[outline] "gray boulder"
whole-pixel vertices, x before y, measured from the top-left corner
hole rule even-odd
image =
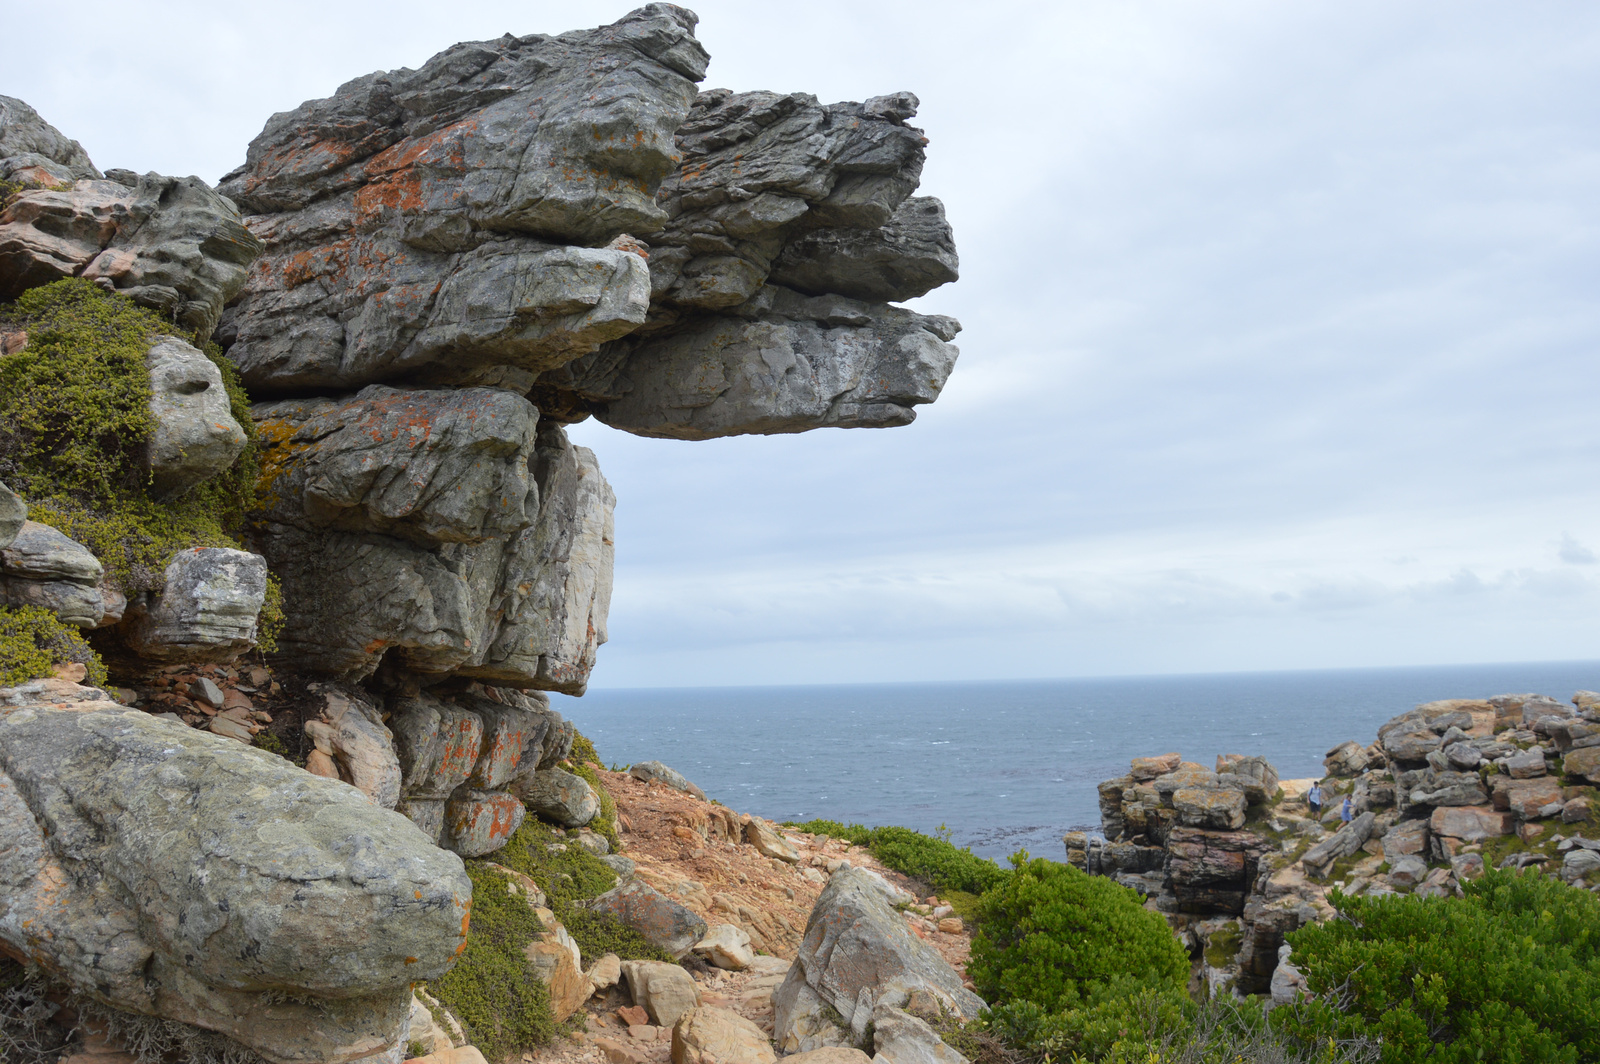
[[[151,491],[158,497],[173,497],[229,468],[247,444],[244,430],[232,416],[230,401],[219,368],[201,351],[176,337],[161,337],[145,355],[151,383],[151,411],[156,422],[155,433],[146,445],[145,463],[151,478]]]
[[[958,351],[950,342],[960,328],[956,320],[832,296],[810,297],[768,285],[748,301],[721,313],[697,315],[664,332],[630,337],[542,376],[535,397],[544,407],[582,409],[615,428],[650,437],[699,440],[739,434],[789,434],[822,427],[887,427],[907,424],[915,418],[914,406],[935,401],[956,362]]]
[[[274,116],[250,146],[245,165],[222,181],[267,242],[265,265],[229,316],[223,334],[250,387],[258,392],[353,387],[384,379],[461,383],[503,378],[507,367],[530,376],[636,328],[648,311],[649,271],[644,259],[625,247],[597,247],[621,233],[654,233],[668,220],[654,193],[678,163],[673,134],[687,113],[708,58],[693,35],[695,15],[670,4],[653,4],[600,29],[457,44],[420,68],[375,73],[347,82],[335,95]]]
[[[4,483],[0,483],[0,550],[8,548],[19,534],[26,519],[27,507],[20,497],[10,490]]]
[[[642,935],[650,943],[678,958],[683,957],[704,937],[708,929],[706,922],[693,912],[657,891],[641,880],[632,879],[583,904],[591,910],[613,916]]]
[[[629,773],[632,777],[645,782],[659,782],[675,790],[690,794],[702,801],[707,800],[704,792],[680,773],[659,761],[651,760],[630,765]]]
[[[785,1052],[805,1051],[831,1044],[862,1044],[877,1007],[904,1008],[916,992],[920,1000],[940,1006],[962,1020],[975,1019],[985,1003],[962,985],[961,979],[932,946],[915,937],[875,884],[852,868],[843,868],[831,877],[811,913],[794,965],[774,995],[774,1039]],[[850,1035],[840,1042],[817,1023],[818,1006],[836,1011]]]
[[[412,984],[447,972],[462,945],[471,887],[458,858],[434,847],[401,816],[378,807],[344,783],[315,777],[270,754],[103,700],[102,693],[59,681],[41,681],[0,692],[0,941],[15,954],[37,958],[60,980],[99,1003],[127,1012],[162,1017],[220,1032],[279,1064],[348,1061],[387,1051],[403,1037]]]
[[[11,300],[23,291],[64,277],[81,276],[123,293],[205,337],[214,330],[224,304],[244,286],[247,268],[261,250],[261,243],[245,228],[233,204],[196,177],[176,178],[151,173],[125,184],[114,180],[82,179],[65,189],[41,189],[20,193],[0,218],[0,299]]]
[[[531,811],[543,818],[564,827],[581,827],[590,823],[599,812],[600,804],[597,795],[584,779],[559,768],[553,767],[539,770],[530,776],[517,781],[512,789]]]
[[[166,567],[162,591],[138,595],[130,604],[119,631],[128,647],[141,658],[153,661],[194,663],[231,661],[256,645],[259,615],[265,601],[268,565],[259,554],[228,548],[193,548],[179,552]]]
[[[1389,860],[1390,868],[1385,881],[1392,887],[1406,888],[1415,886],[1426,878],[1429,866],[1422,857],[1415,855],[1402,855]]]
[[[64,623],[84,628],[96,628],[117,621],[126,603],[120,594],[102,586],[103,567],[92,551],[50,526],[23,518],[9,545],[0,552],[0,601],[13,606],[34,606],[53,611]]]
[[[1600,854],[1588,849],[1573,849],[1565,854],[1559,874],[1562,880],[1570,884],[1578,880],[1594,876],[1600,872]]]
[[[695,981],[685,969],[678,965],[655,961],[630,960],[621,963],[621,970],[635,1004],[645,1009],[652,1023],[660,1027],[671,1028],[683,1016],[694,1011],[700,1003],[700,993]]]

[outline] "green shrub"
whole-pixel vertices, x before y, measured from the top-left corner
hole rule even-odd
[[[491,1061],[550,1042],[557,1030],[546,985],[536,978],[523,950],[547,930],[524,899],[510,892],[506,877],[485,867],[484,862],[471,860],[464,862],[474,890],[466,949],[451,971],[430,984],[430,991],[462,1024],[471,1041]]]
[[[173,325],[127,298],[80,279],[67,279],[24,292],[13,304],[0,308],[0,325],[26,330],[29,343],[0,363],[0,479],[29,502],[30,518],[53,526],[90,549],[103,563],[110,581],[126,595],[160,588],[171,555],[186,547],[236,547],[247,514],[256,505],[260,462],[248,401],[235,370],[215,345],[189,335],[219,367],[235,418],[245,430],[248,445],[231,468],[173,500],[157,501],[150,496],[140,454],[157,427],[149,408],[151,392],[145,356],[154,335],[180,335]],[[261,619],[267,650],[283,618],[275,578],[269,578],[268,600]]]
[[[968,971],[981,995],[995,1004],[1029,1002],[1047,1015],[1089,1008],[1148,990],[1183,995],[1190,972],[1189,957],[1160,914],[1144,909],[1137,893],[1106,878],[1089,875],[1070,866],[1039,859],[1028,861],[1025,851],[1013,857],[1014,874],[981,897]]]
[[[1384,1062],[1571,1062],[1600,1060],[1600,1026],[1595,1023],[1595,1002],[1600,999],[1600,897],[1538,875],[1493,871],[1463,885],[1464,898],[1347,897],[1335,892],[1328,897],[1343,916],[1290,934],[1293,962],[1305,972],[1314,999],[1274,1013],[1274,1025],[1305,1039],[1382,1038]]]
[[[672,956],[653,946],[638,933],[610,915],[592,912],[576,903],[604,893],[616,884],[617,874],[599,858],[530,815],[504,848],[491,855],[489,859],[531,877],[548,896],[551,909],[579,945],[586,967],[609,951],[624,959],[672,960]]]
[[[75,627],[64,624],[54,613],[39,607],[0,606],[0,686],[11,686],[49,675],[53,666],[60,663],[75,662],[84,664],[88,671],[86,682],[92,686],[103,686],[107,681],[106,668]]]
[[[844,840],[854,845],[866,845],[870,840],[872,829],[859,824],[845,825],[839,822],[825,819],[816,819],[805,822],[787,822],[783,825],[814,835],[824,835]]]
[[[868,844],[869,851],[885,865],[908,876],[928,882],[941,894],[950,891],[980,894],[997,886],[1009,878],[1009,873],[992,861],[973,854],[969,849],[955,846],[946,840],[929,836],[901,827],[888,826],[873,829]]]
[[[957,847],[945,838],[935,837],[897,826],[869,828],[856,824],[846,826],[830,819],[785,824],[812,834],[823,834],[846,840],[854,845],[864,845],[884,865],[903,874],[930,884],[941,895],[953,892],[977,895],[1003,882],[1009,873],[992,861],[974,854],[967,848]]]

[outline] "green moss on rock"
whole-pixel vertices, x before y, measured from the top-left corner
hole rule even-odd
[[[243,547],[238,537],[248,512],[257,505],[260,458],[248,401],[235,368],[204,338],[185,336],[169,322],[125,297],[80,279],[67,279],[25,292],[12,304],[0,307],[0,329],[26,331],[29,342],[18,352],[0,357],[0,407],[7,415],[0,423],[0,479],[30,503],[30,518],[53,526],[90,549],[104,564],[109,581],[127,596],[163,587],[165,567],[176,552],[189,547]],[[151,388],[145,357],[153,338],[164,333],[199,343],[220,370],[234,416],[247,434],[247,446],[230,469],[170,501],[151,498],[140,455],[157,428],[150,410]],[[268,650],[283,620],[277,580],[269,576],[268,598],[259,623]]]
[[[502,849],[491,855],[491,860],[531,877],[548,896],[551,909],[579,945],[586,967],[609,951],[624,959],[672,960],[671,956],[651,944],[638,933],[610,915],[592,912],[578,903],[609,891],[617,882],[617,874],[593,853],[570,841],[553,828],[530,816]]]

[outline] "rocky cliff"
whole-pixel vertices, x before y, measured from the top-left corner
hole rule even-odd
[[[8,370],[0,488],[0,633],[9,688],[0,697],[0,799],[11,844],[0,852],[0,948],[105,1009],[205,1028],[270,1061],[400,1060],[414,1008],[408,986],[444,974],[461,953],[477,866],[537,819],[577,831],[604,814],[604,786],[572,768],[574,733],[541,692],[583,693],[608,630],[615,498],[592,451],[573,444],[564,427],[589,417],[640,435],[682,439],[905,424],[938,395],[955,362],[957,322],[892,305],[957,278],[957,254],[941,203],[916,193],[926,147],[910,92],[826,105],[807,95],[699,89],[709,63],[691,11],[655,2],[599,29],[455,44],[419,68],[370,73],[270,120],[222,184],[96,167],[82,149],[21,101],[0,96],[0,350]],[[545,962],[551,986],[572,982],[557,920]]]

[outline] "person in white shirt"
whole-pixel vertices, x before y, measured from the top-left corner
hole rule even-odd
[[[1320,816],[1322,811],[1323,793],[1319,782],[1315,782],[1307,793],[1307,801],[1313,816]]]

